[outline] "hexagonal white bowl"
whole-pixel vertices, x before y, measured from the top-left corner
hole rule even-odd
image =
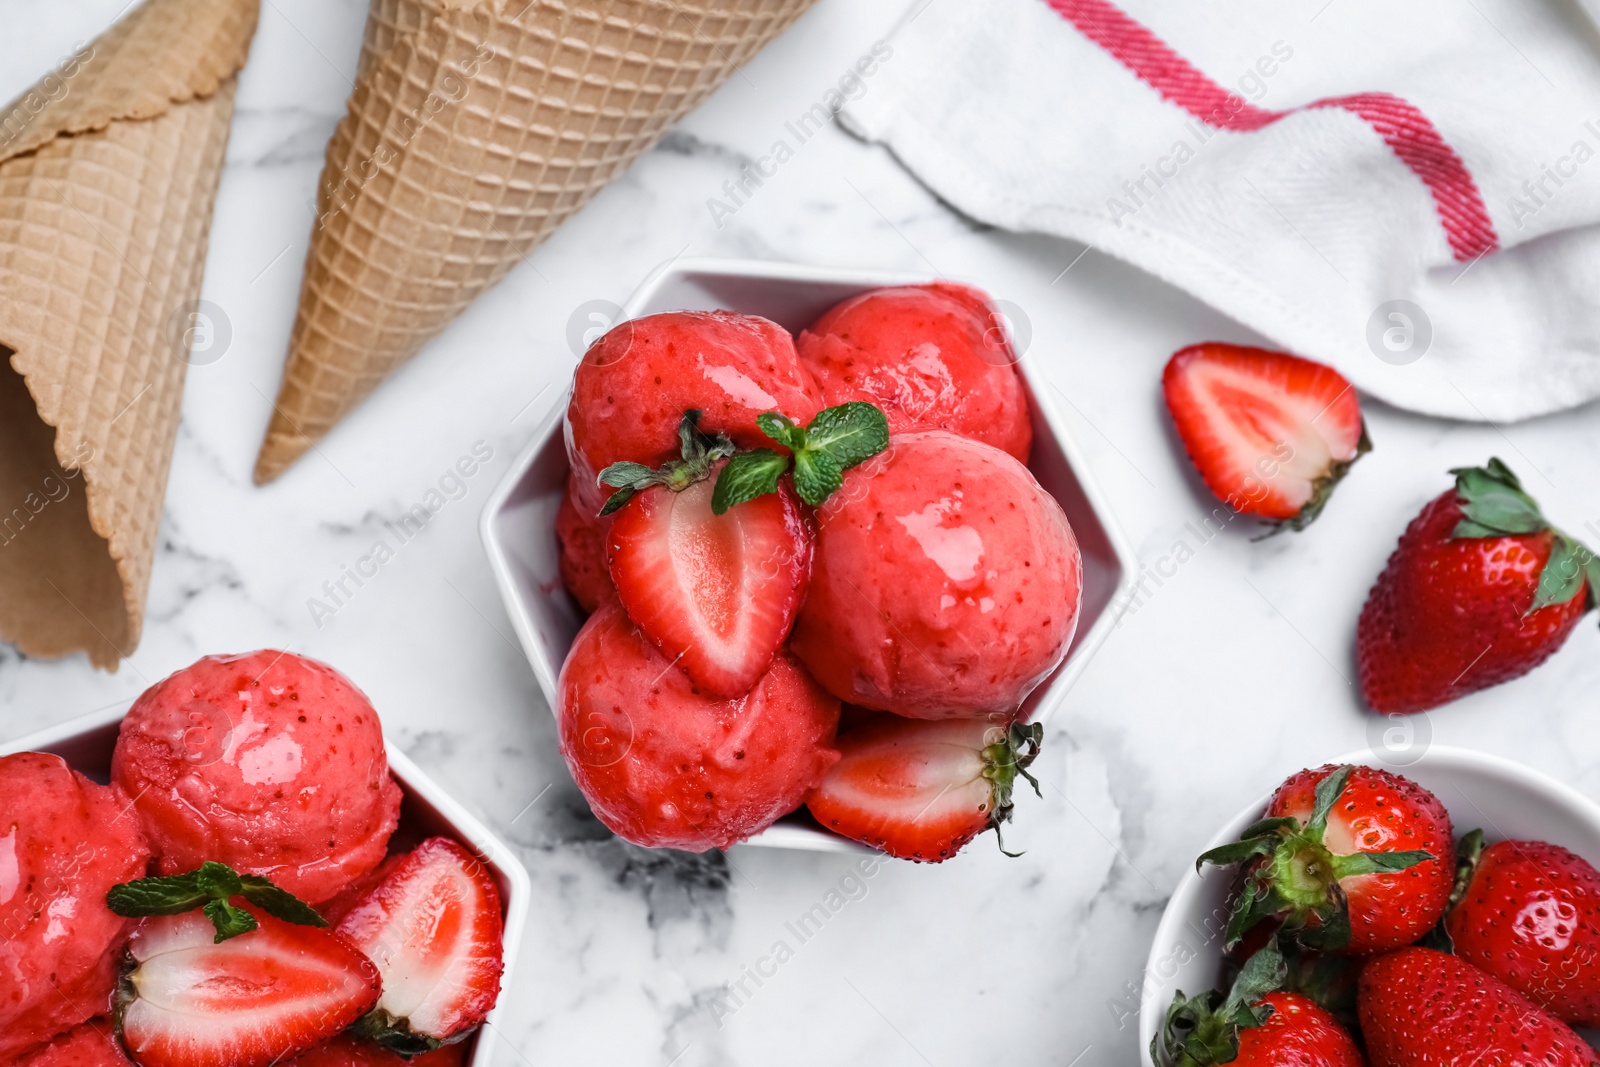
[[[508,613],[549,706],[557,708],[557,681],[563,661],[583,617],[561,585],[554,525],[568,470],[562,427],[569,389],[550,405],[530,443],[497,486],[482,515],[481,535]],[[1126,543],[1065,424],[1047,394],[1048,381],[1026,353],[1017,365],[1027,389],[1034,434],[1030,470],[1062,506],[1078,539],[1083,559],[1083,594],[1076,635],[1065,662],[1029,697],[1024,709],[1035,722],[1048,719],[1115,623],[1110,607],[1135,579],[1138,561]],[[931,276],[829,269],[772,262],[680,259],[657,268],[631,296],[617,321],[666,311],[723,309],[766,317],[796,334],[837,302],[872,288],[932,282]],[[861,847],[822,828],[802,810],[747,841],[750,845],[847,852]]]
[[[408,757],[391,745],[386,745],[388,764],[403,793],[400,823],[395,835],[398,841],[417,841],[430,836],[453,837],[487,865],[501,895],[504,927],[504,966],[500,1000],[487,1017],[485,1027],[469,1039],[466,1067],[485,1067],[493,1061],[486,1030],[511,1015],[505,994],[513,975],[529,909],[531,886],[526,870],[507,845],[423,773]],[[98,711],[0,745],[0,756],[23,752],[43,752],[58,755],[77,771],[103,784],[109,780],[111,758],[124,710]]]
[[[1600,867],[1600,804],[1538,771],[1500,756],[1464,749],[1434,745],[1406,765],[1386,764],[1367,749],[1328,762],[1374,766],[1410,778],[1434,793],[1449,811],[1457,835],[1481,827],[1488,840],[1544,840],[1567,848]],[[1222,971],[1221,932],[1226,923],[1228,895],[1232,880],[1229,872],[1208,866],[1202,873],[1188,868],[1164,911],[1145,969],[1139,1013],[1139,1062],[1148,1062],[1148,1048],[1176,991],[1194,995],[1217,985]],[[1236,838],[1262,815],[1271,796],[1270,790],[1243,810],[1208,841],[1194,848],[1195,856]]]

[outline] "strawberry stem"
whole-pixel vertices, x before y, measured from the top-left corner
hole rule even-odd
[[[1036,794],[1043,798],[1038,781],[1027,769],[1038,756],[1042,744],[1043,728],[1040,723],[1024,724],[1013,722],[1001,737],[984,748],[981,753],[985,765],[981,775],[991,782],[990,825],[995,829],[998,848],[1004,854],[1015,859],[1024,853],[1006,851],[1000,827],[1011,818],[1014,808],[1013,792],[1016,778],[1020,775],[1032,786]]]
[[[1449,932],[1448,923],[1450,916],[1467,895],[1485,849],[1485,836],[1482,829],[1474,829],[1463,836],[1458,842],[1456,848],[1456,869],[1451,891],[1445,910],[1437,925],[1417,943],[1443,952],[1454,953],[1453,938]]]
[[[707,436],[696,428],[702,413],[696,409],[685,410],[679,428],[681,459],[669,461],[658,468],[651,468],[639,463],[624,461],[613,463],[600,472],[597,483],[617,489],[607,500],[599,513],[600,518],[609,515],[621,508],[638,492],[654,486],[663,486],[674,492],[679,492],[708,477],[717,462],[734,454],[736,448],[726,435]]]
[[[408,1058],[437,1050],[445,1044],[440,1039],[413,1031],[407,1019],[396,1017],[383,1008],[376,1008],[351,1026],[346,1033],[358,1038],[371,1041],[391,1051]]]

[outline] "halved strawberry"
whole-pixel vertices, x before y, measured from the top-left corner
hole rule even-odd
[[[1162,376],[1165,399],[1186,449],[1210,490],[1234,511],[1251,514],[1288,528],[1301,530],[1321,513],[1334,487],[1355,460],[1371,448],[1355,391],[1344,377],[1326,365],[1275,351],[1213,342],[1183,348],[1170,359]]]
[[[212,919],[200,912],[143,919],[134,929],[127,949],[133,965],[124,977],[118,994],[117,1027],[130,1057],[142,1067],[265,1067],[282,1057],[313,1047],[358,1019],[377,1002],[382,984],[376,967],[344,937],[322,929],[285,922],[248,907],[258,928],[218,943]]]
[[[810,574],[811,537],[801,505],[788,483],[718,514],[713,510],[714,478],[724,453],[704,448],[686,415],[683,461],[657,473],[642,467],[626,473],[634,482],[610,481],[629,495],[611,521],[606,543],[610,575],[624,609],[652,644],[702,688],[727,699],[744,695],[766,670],[790,631]]]
[[[384,982],[376,1007],[351,1030],[408,1056],[426,1052],[463,1037],[482,1022],[497,1000],[503,965],[501,904],[498,891],[485,866],[452,839],[430,838],[416,848],[343,917],[336,928],[375,962]]]
[[[914,720],[884,714],[836,739],[842,754],[807,800],[808,810],[826,827],[897,857],[922,862],[943,862],[988,828],[998,829],[1012,814],[1012,790],[1019,774],[1038,790],[1038,783],[1026,769],[1037,755],[1042,734],[1041,725],[1005,724],[982,719]]]

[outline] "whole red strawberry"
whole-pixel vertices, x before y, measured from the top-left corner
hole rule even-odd
[[[1163,1067],[1206,1067],[1230,1063],[1240,1067],[1364,1067],[1364,1061],[1352,1037],[1331,1014],[1303,995],[1278,989],[1286,977],[1284,963],[1274,940],[1251,957],[1226,995],[1215,990],[1187,999],[1179,992],[1169,1008],[1161,1030],[1151,1042],[1151,1061]]]
[[[1458,899],[1445,923],[1457,953],[1574,1026],[1600,1027],[1600,871],[1568,850],[1545,842],[1501,841],[1481,850],[1481,832],[1475,831],[1463,841],[1463,870]]]
[[[1600,1060],[1589,1046],[1566,1025],[1494,977],[1458,958],[1426,947],[1410,947],[1366,963],[1360,982],[1359,1005],[1362,1031],[1372,1067],[1442,1067],[1446,1065],[1489,1067],[1598,1067]]]
[[[1245,877],[1229,918],[1225,947],[1232,948],[1260,922],[1277,923],[1288,939],[1310,948],[1356,955],[1385,951],[1414,942],[1437,924],[1447,905],[1452,883],[1451,822],[1439,799],[1409,779],[1371,767],[1330,765],[1292,775],[1273,795],[1264,819],[1246,830],[1239,841],[1205,852],[1196,864],[1244,865]]]
[[[1211,341],[1182,349],[1169,360],[1163,375],[1164,396],[1178,433],[1199,473],[1214,494],[1235,511],[1255,515],[1282,528],[1301,530],[1321,513],[1337,483],[1360,456],[1371,449],[1357,396],[1349,382],[1330,366],[1279,352]]]
[[[1456,468],[1456,488],[1430,502],[1408,527],[1368,596],[1358,624],[1357,657],[1362,694],[1370,708],[1381,713],[1409,713],[1429,709],[1527,673],[1559,649],[1592,602],[1592,587],[1600,578],[1600,562],[1582,545],[1550,525],[1516,477],[1499,459],[1491,459],[1485,468]]]

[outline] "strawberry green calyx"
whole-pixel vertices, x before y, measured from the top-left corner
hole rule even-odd
[[[215,944],[258,929],[258,922],[249,912],[230,903],[231,898],[240,897],[276,918],[300,925],[325,927],[329,925],[313,908],[261,875],[240,874],[225,864],[208,861],[192,872],[171,876],[149,877],[111,887],[105,899],[110,911],[124,917],[170,916],[200,909],[216,928]]]
[[[1535,596],[1525,616],[1551,605],[1567,603],[1587,587],[1590,607],[1600,603],[1600,560],[1583,544],[1550,524],[1537,503],[1523,488],[1517,476],[1497,457],[1491,458],[1485,467],[1454,468],[1458,500],[1463,516],[1451,535],[1455,538],[1490,538],[1551,532],[1553,539],[1550,556],[1541,572]]]
[[[1311,820],[1303,825],[1294,817],[1265,818],[1245,830],[1240,840],[1205,852],[1196,861],[1197,870],[1206,863],[1221,867],[1245,864],[1248,869],[1243,888],[1234,903],[1226,930],[1226,948],[1232,950],[1259,921],[1278,921],[1282,933],[1305,947],[1335,952],[1351,942],[1351,929],[1348,903],[1340,884],[1344,878],[1404,870],[1435,857],[1423,850],[1334,854],[1323,844],[1328,818],[1355,768],[1345,765],[1318,782]]]
[[[1157,1067],[1207,1067],[1234,1062],[1240,1050],[1239,1031],[1264,1025],[1274,1012],[1272,1005],[1258,1003],[1267,995],[1281,989],[1288,971],[1275,937],[1247,960],[1227,995],[1213,989],[1189,999],[1177,992],[1155,1037],[1151,1040],[1150,1058]]]
[[[1485,837],[1483,829],[1474,829],[1461,837],[1456,846],[1456,869],[1451,892],[1445,909],[1438,924],[1423,937],[1418,943],[1427,947],[1453,954],[1455,950],[1452,937],[1448,929],[1448,918],[1467,895],[1485,849]]]
[[[1457,864],[1455,877],[1445,914],[1448,915],[1466,896],[1475,875],[1485,849],[1485,835],[1483,829],[1474,829],[1463,836],[1458,843],[1456,857]]]
[[[785,455],[767,447],[736,454],[719,476],[712,498],[712,511],[720,516],[733,506],[777,490],[779,477],[791,468],[795,492],[808,504],[819,507],[842,483],[843,472],[886,449],[889,437],[887,417],[872,403],[855,401],[822,410],[803,428],[778,411],[757,415],[757,424],[764,434],[790,451]]]
[[[597,482],[618,490],[607,499],[599,514],[601,518],[621,509],[637,492],[655,486],[663,486],[674,492],[679,492],[708,477],[715,463],[734,454],[736,448],[726,435],[708,436],[697,429],[702,412],[691,409],[684,412],[679,429],[681,459],[670,461],[658,468],[651,468],[640,463],[625,461],[613,463],[600,472]]]
[[[407,1020],[396,1017],[382,1008],[376,1008],[360,1019],[348,1029],[347,1033],[356,1038],[371,1041],[389,1050],[407,1058],[432,1052],[450,1043],[431,1036],[413,1031]]]
[[[1040,723],[1026,724],[1013,722],[1000,738],[986,746],[980,753],[985,765],[981,775],[991,783],[991,798],[990,825],[995,829],[997,844],[1003,854],[1015,858],[1023,853],[1006,851],[1000,831],[1002,824],[1010,820],[1014,809],[1013,793],[1015,780],[1019,775],[1030,784],[1038,796],[1042,797],[1038,780],[1026,770],[1038,756],[1042,744],[1043,728]]]

